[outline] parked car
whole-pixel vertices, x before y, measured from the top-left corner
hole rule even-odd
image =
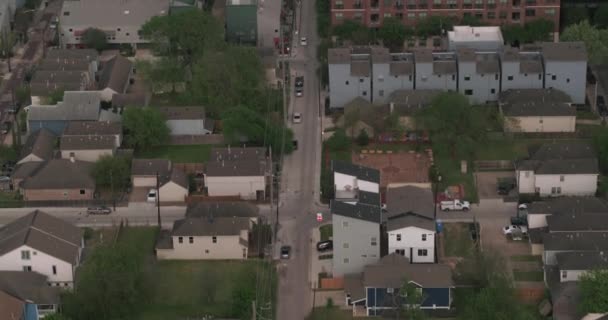
[[[300,45],[303,46],[307,46],[307,38],[305,37],[301,37],[300,41]]]
[[[599,95],[598,95],[596,100],[596,104],[598,112],[600,116],[604,117],[608,116],[608,109],[606,105],[605,99],[603,96]]]
[[[527,232],[528,230],[526,226],[510,225],[503,227],[503,234],[506,235],[512,235],[510,234],[521,232],[522,235],[527,235]]]
[[[328,240],[326,241],[321,241],[317,243],[317,250],[321,252],[331,250],[333,249],[333,242],[332,240]]]
[[[303,88],[299,87],[300,88],[296,87],[295,89],[295,93],[296,97],[302,97],[303,95]]]
[[[497,193],[500,195],[508,195],[516,186],[516,179],[514,178],[498,178],[497,187]]]
[[[10,130],[11,126],[11,122],[7,121],[5,122],[4,122],[0,128],[0,132],[3,134],[7,134]]]
[[[0,176],[0,182],[10,182],[11,180],[12,179],[8,176]]]
[[[291,248],[290,246],[282,246],[280,249],[280,258],[283,259],[288,259],[290,258],[290,254]]]
[[[8,114],[13,114],[17,113],[18,109],[16,106],[9,106],[5,109]]]
[[[295,81],[295,87],[298,88],[303,88],[304,84],[304,76],[296,76]]]
[[[302,121],[302,114],[300,113],[294,113],[293,116],[293,122],[294,124],[301,123]]]
[[[100,206],[98,207],[91,207],[87,208],[87,214],[93,214],[91,215],[100,214],[110,214],[112,210],[109,208],[105,206]]]
[[[157,190],[155,189],[150,189],[147,195],[147,201],[150,202],[156,202],[157,192]]]
[[[298,141],[296,140],[292,140],[292,144],[295,151],[296,150],[298,149]]]
[[[467,201],[462,201],[455,199],[457,200],[441,201],[440,206],[441,210],[446,211],[458,210],[461,211],[468,211],[470,208],[470,203]]]

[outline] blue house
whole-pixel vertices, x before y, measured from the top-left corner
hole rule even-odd
[[[353,316],[378,316],[395,308],[401,303],[407,303],[407,299],[398,293],[405,281],[413,285],[421,291],[423,300],[420,306],[421,309],[450,309],[452,301],[452,290],[454,286],[451,270],[448,265],[436,264],[411,264],[407,257],[393,253],[384,257],[376,264],[365,266],[363,273],[345,275],[344,280],[344,285],[347,303],[353,307]]]
[[[100,97],[98,91],[65,91],[63,100],[54,105],[34,105],[27,107],[28,130],[30,134],[35,132],[40,129],[44,128],[56,135],[61,135],[64,129],[70,121],[99,121],[101,112],[100,105]]]

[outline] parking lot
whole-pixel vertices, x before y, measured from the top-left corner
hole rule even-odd
[[[510,178],[513,179],[515,178],[515,171],[493,171],[491,172],[476,172],[475,175],[479,199],[499,199],[503,197],[503,195],[499,195],[497,191],[498,183],[498,179]],[[510,191],[509,196],[513,196],[517,194],[516,188]]]

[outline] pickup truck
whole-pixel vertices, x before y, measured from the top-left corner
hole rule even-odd
[[[442,211],[453,211],[451,210],[458,211],[468,211],[470,208],[470,203],[467,201],[454,200],[450,200],[448,201],[441,201],[440,203],[440,207]]]

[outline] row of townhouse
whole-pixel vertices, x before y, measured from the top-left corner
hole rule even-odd
[[[339,161],[332,161],[332,169],[334,176],[335,198],[331,203],[334,251],[333,256],[333,277],[343,277],[347,305],[351,306],[354,315],[377,316],[408,302],[399,293],[405,280],[422,291],[424,298],[420,306],[424,309],[449,309],[451,305],[453,284],[451,270],[447,265],[436,264],[436,245],[433,195],[430,189],[407,185],[388,189],[385,209],[381,206],[380,185],[380,174],[378,170]]]
[[[392,53],[385,47],[373,47],[331,48],[328,53],[328,65],[330,100],[330,108],[340,108],[359,96],[373,104],[389,103],[388,99],[393,92],[400,90],[411,90],[432,89],[446,91],[457,91],[468,97],[471,103],[479,104],[497,101],[500,93],[512,89],[557,89],[566,93],[574,104],[583,104],[585,99],[587,56],[584,44],[579,42],[564,42],[560,43],[542,43],[537,47],[519,50],[510,47],[494,51],[482,51],[463,46],[449,52],[434,52],[429,49],[422,49],[412,52]]]

